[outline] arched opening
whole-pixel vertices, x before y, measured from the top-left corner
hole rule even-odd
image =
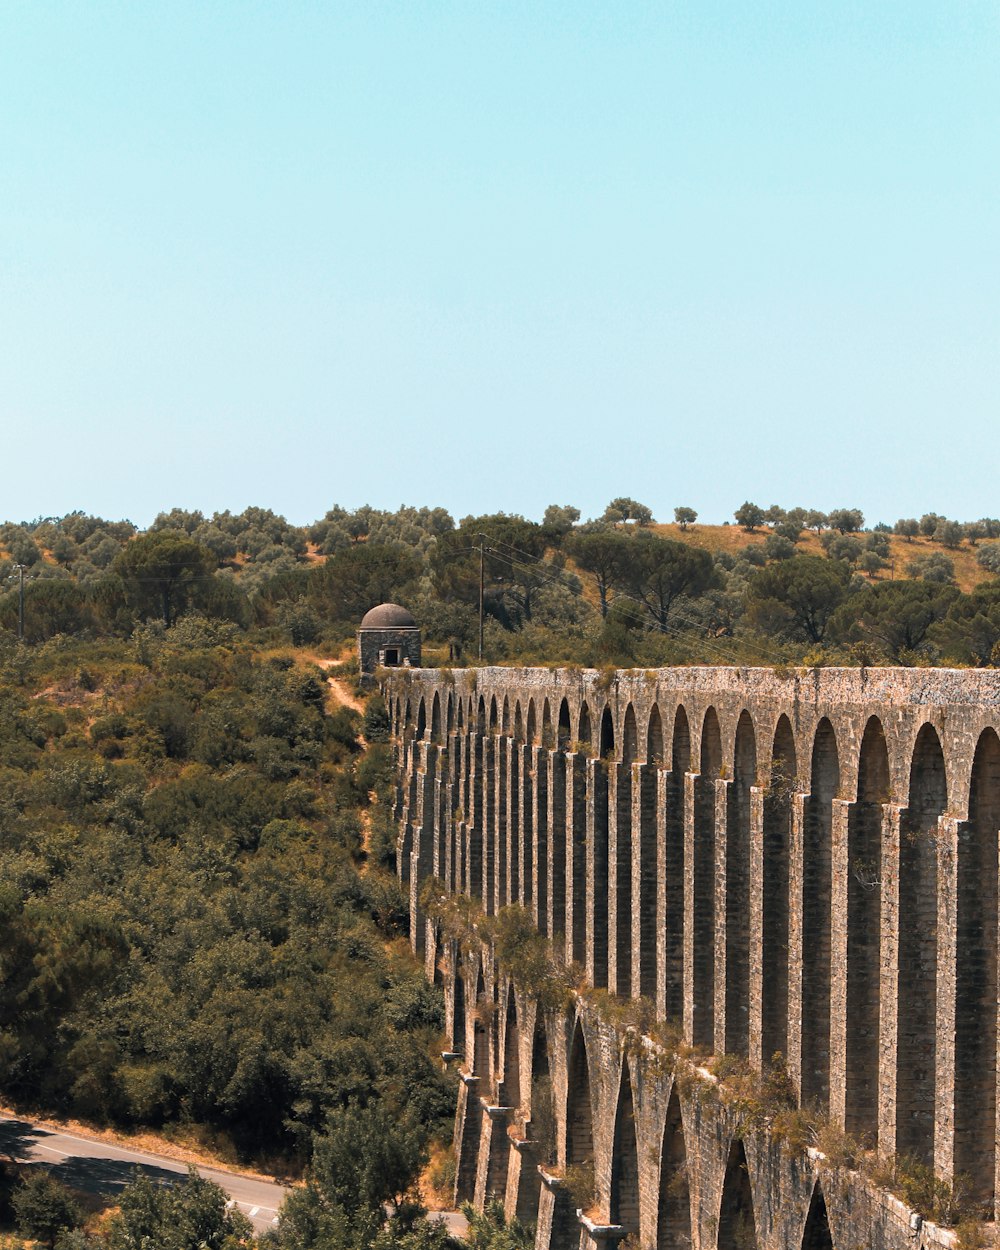
[[[628,766],[634,763],[638,757],[636,716],[631,702],[626,709],[622,739],[622,763]],[[605,731],[603,718],[602,720],[602,757],[606,755],[604,744]],[[608,709],[606,707],[604,715],[610,720]],[[613,727],[611,733],[612,745],[613,749]]]
[[[753,726],[748,711],[742,711],[737,726],[734,756],[734,780],[729,792],[726,852],[726,991],[725,1050],[730,1054],[747,1055],[749,1048],[749,973],[751,788],[756,779],[756,747]]]
[[[661,1155],[657,1234],[657,1250],[690,1250],[692,1244],[690,1196],[686,1156],[686,1146],[679,1099],[675,1089],[671,1094],[666,1116]]]
[[[603,711],[601,720],[598,758],[608,761],[615,753],[615,741],[614,726],[610,708],[606,705]]]
[[[524,726],[524,721],[520,702],[518,701],[515,706],[514,723],[514,737],[515,741],[518,745],[522,745],[525,741]]]
[[[578,1023],[573,1039],[568,1076],[567,1129],[566,1158],[568,1167],[580,1169],[584,1173],[589,1171],[590,1175],[580,1179],[592,1181],[594,1160],[593,1117],[591,1098],[588,1060],[582,1029]]]
[[[829,1225],[827,1210],[821,1184],[817,1181],[812,1194],[801,1245],[801,1250],[833,1250],[833,1243]]]
[[[797,766],[793,731],[788,717],[782,714],[777,724],[773,742],[770,777],[763,804],[762,945],[762,1053],[765,1063],[779,1052],[786,1057],[788,1052],[788,1028],[789,863],[792,805]]]
[[[486,708],[484,696],[481,695],[478,702],[477,721],[476,729],[480,735],[484,735],[487,731],[487,725]]]
[[[404,736],[408,736],[413,722],[413,713],[410,699],[407,697],[405,705],[405,710],[403,722],[403,728]]]
[[[608,986],[609,940],[608,921],[610,889],[618,886],[610,880],[609,831],[609,795],[608,772],[601,762],[587,762],[592,797],[594,838],[593,845],[593,889],[588,900],[593,916],[593,984],[597,987]],[[580,718],[580,748],[585,753],[591,749],[590,715],[584,703]],[[610,715],[606,707],[600,726],[600,747],[604,746],[606,720],[610,724]]]
[[[884,804],[888,801],[890,789],[889,757],[883,726],[874,716],[867,722],[860,749],[857,801],[850,813],[848,827],[847,1000],[845,1112],[847,1132],[871,1142],[877,1132],[880,998],[880,955],[882,876],[882,833]]]
[[[449,693],[447,698],[446,709],[446,733],[450,735],[453,732],[455,723],[455,703],[453,695]]]
[[[579,718],[577,740],[579,750],[587,755],[590,751],[592,742],[592,727],[589,706],[584,702],[581,707]]]
[[[520,1108],[521,1102],[519,1042],[518,1019],[513,985],[508,988],[508,1000],[504,1041],[504,1077],[503,1104],[514,1109]]]
[[[674,719],[669,773],[666,778],[665,849],[664,885],[665,889],[665,1006],[667,1018],[680,1021],[683,1013],[683,997],[685,853],[685,832],[686,776],[691,764],[690,726],[684,706],[678,706]]]
[[[489,714],[489,729],[491,733],[496,733],[499,724],[498,707],[495,694],[491,699]]]
[[[464,979],[459,970],[454,977],[454,994],[452,1032],[452,1051],[464,1057],[467,1043],[466,1039],[467,1025],[465,990]]]
[[[898,1028],[896,1090],[896,1153],[910,1153],[923,1163],[930,1164],[933,1156],[936,1086],[936,994],[938,923],[937,892],[937,824],[948,803],[943,751],[933,726],[925,724],[918,734],[911,763],[908,803],[902,826],[900,843],[899,916],[904,918],[899,927]]]
[[[431,738],[435,743],[439,743],[441,739],[441,706],[439,692],[435,691],[432,703]]]
[[[490,1026],[493,1018],[493,1005],[492,998],[486,995],[481,969],[477,977],[476,1002],[474,1017],[474,1046],[472,1074],[479,1077],[479,1095],[489,1096],[492,1074]]]
[[[721,733],[715,708],[709,708],[703,721],[700,754],[700,771],[695,787],[693,874],[694,909],[693,931],[693,1045],[704,1050],[714,1049],[715,937],[715,841],[717,786],[722,764]]]
[[[646,758],[651,765],[662,766],[664,761],[664,738],[662,720],[658,706],[654,704],[649,718],[646,742]]]
[[[540,1009],[536,1014],[532,1046],[530,1139],[535,1143],[538,1162],[543,1165],[556,1163],[556,1130],[555,1109],[546,1034]]]
[[[757,1250],[758,1244],[752,1194],[745,1151],[742,1141],[736,1139],[731,1145],[725,1174],[718,1225],[717,1250]]]
[[[996,1089],[998,922],[997,874],[1000,821],[1000,738],[989,728],[979,738],[973,762],[968,819],[959,827],[958,868],[955,1068],[955,1173],[969,1176],[974,1197],[992,1209],[994,1197],[996,1157]]]
[[[566,699],[561,700],[558,722],[558,739],[557,744],[560,750],[568,750],[571,743],[571,727],[569,707]]]
[[[457,714],[456,718],[457,726],[459,730],[463,729],[465,725],[464,708],[464,701],[459,698],[457,705]]]
[[[832,870],[832,837],[833,801],[840,787],[839,759],[835,735],[830,721],[823,717],[818,726],[814,739],[811,768],[811,791],[805,807],[803,850],[802,937],[803,962],[802,985],[802,1015],[807,1024],[802,1030],[802,1099],[825,1109],[829,1106],[830,1049]]]
[[[426,730],[426,707],[425,700],[421,698],[418,707],[416,730],[416,740],[423,740]]]
[[[533,746],[538,745],[537,732],[537,721],[535,704],[533,699],[528,702],[526,721],[526,739],[527,743]]]
[[[606,705],[601,716],[599,755],[603,765],[598,769],[613,781],[615,848],[614,873],[609,885],[614,892],[614,978],[613,991],[623,997],[631,996],[632,933],[632,763],[615,764],[615,734],[610,707]],[[625,719],[631,714],[632,752],[635,756],[635,716],[630,704]],[[609,792],[609,843],[611,796]]]
[[[639,1231],[639,1187],[638,1154],[633,1101],[627,1061],[623,1066],[616,1116],[611,1166],[610,1215],[611,1223],[620,1225],[629,1234]]]
[[[504,734],[510,734],[510,709],[508,696],[504,696],[502,708],[501,729]]]

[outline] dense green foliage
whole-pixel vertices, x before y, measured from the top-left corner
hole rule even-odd
[[[452,1097],[428,1056],[442,1024],[440,995],[426,984],[397,933],[406,911],[394,879],[376,870],[361,872],[359,809],[389,786],[386,748],[360,752],[356,714],[327,708],[322,673],[288,653],[263,657],[234,625],[185,618],[168,631],[161,625],[137,630],[129,642],[84,644],[61,638],[26,651],[7,645],[0,692],[0,1092],[18,1105],[124,1124],[197,1123],[232,1141],[240,1152],[308,1158],[312,1136],[337,1109],[377,1103],[396,1119],[427,1128],[450,1113]]]

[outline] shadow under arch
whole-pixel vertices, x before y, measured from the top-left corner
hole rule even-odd
[[[467,1010],[466,1005],[465,982],[460,967],[455,971],[454,982],[452,1026],[452,1051],[464,1058],[467,1046]]]
[[[1000,739],[992,728],[984,730],[977,743],[972,768],[968,818],[958,829],[958,866],[955,1071],[954,1170],[969,1177],[973,1196],[992,1210],[995,1196],[997,1109],[997,1038],[996,993],[998,970],[998,892],[997,887],[998,831],[1000,827]]]
[[[441,703],[439,691],[435,691],[432,703],[431,722],[431,740],[436,743],[440,742],[442,734],[441,709]]]
[[[834,1247],[825,1200],[820,1182],[817,1180],[812,1193],[801,1244],[801,1250],[834,1250]]]
[[[900,837],[899,914],[906,922],[900,925],[897,1000],[896,1153],[909,1152],[926,1165],[932,1163],[937,1089],[934,1043],[937,1028],[938,858],[937,830],[939,818],[948,806],[944,756],[935,728],[925,722],[916,739],[911,763],[908,802]]]
[[[635,1122],[634,1103],[628,1062],[623,1060],[615,1120],[611,1166],[609,1215],[611,1223],[619,1225],[625,1230],[626,1235],[638,1233],[640,1218],[638,1150]]]
[[[418,706],[415,736],[417,740],[422,740],[425,736],[427,720],[425,698],[421,697]]]
[[[715,950],[715,843],[717,787],[722,765],[721,731],[716,710],[711,706],[705,713],[702,728],[700,750],[700,770],[695,784],[694,803],[694,842],[692,872],[694,901],[692,978],[693,982],[692,1040],[696,1048],[714,1049]]]
[[[569,1061],[566,1124],[566,1168],[580,1168],[593,1170],[594,1160],[593,1110],[592,1106],[588,1054],[581,1024],[577,1022],[574,1032]]]
[[[508,988],[506,1017],[504,1037],[503,1097],[503,1105],[512,1108],[516,1111],[521,1107],[520,1054],[518,1014],[514,989],[512,983]]]
[[[567,700],[564,696],[560,704],[557,727],[557,739],[556,744],[560,750],[569,750],[571,743],[572,735],[569,705]]]
[[[650,765],[662,766],[664,761],[664,737],[662,720],[658,705],[654,702],[649,717],[646,738],[646,759]]]
[[[804,811],[802,903],[802,1015],[809,1024],[802,1031],[802,1101],[816,1103],[825,1111],[829,1106],[830,1084],[832,923],[832,864],[833,802],[840,788],[840,769],[837,742],[831,722],[825,716],[818,724],[813,741],[810,792]]]
[[[847,1131],[856,1137],[873,1140],[878,1128],[878,1077],[879,1055],[881,917],[882,905],[882,845],[884,813],[890,790],[890,767],[885,733],[880,720],[872,715],[865,726],[859,754],[857,801],[849,812],[848,829],[847,926],[847,1000],[845,1110]]]
[[[757,1235],[753,1200],[744,1145],[741,1140],[735,1139],[731,1145],[724,1178],[718,1225],[717,1250],[758,1250],[759,1244]]]
[[[756,738],[750,713],[744,709],[738,720],[734,748],[734,780],[728,791],[726,855],[726,929],[725,1050],[729,1053],[746,1056],[749,1050],[750,946],[750,855],[751,787],[756,783],[757,763]]]
[[[763,802],[762,955],[761,1054],[766,1063],[779,1051],[784,1057],[788,1054],[789,946],[789,872],[793,799],[797,768],[794,734],[788,716],[782,713],[776,725],[772,748],[770,775]]]
[[[676,1088],[671,1093],[665,1121],[661,1151],[656,1250],[690,1250],[692,1244],[690,1190],[688,1178],[686,1144],[680,1103]]]
[[[581,706],[578,722],[577,742],[581,751],[586,754],[590,752],[593,736],[591,715],[588,705],[585,700]]]
[[[625,713],[622,736],[622,764],[629,766],[638,760],[638,736],[635,712],[633,705],[629,703]],[[602,720],[602,746],[604,735],[603,718]],[[604,715],[609,715],[607,707]],[[613,742],[613,729],[612,731],[612,744]]]
[[[668,1019],[680,1021],[683,1014],[684,988],[683,980],[685,931],[684,900],[685,860],[685,833],[687,794],[686,775],[691,766],[691,738],[688,717],[684,705],[678,705],[674,717],[671,739],[670,766],[666,778],[666,815],[664,825],[664,867],[665,913],[664,975],[665,1011]]]

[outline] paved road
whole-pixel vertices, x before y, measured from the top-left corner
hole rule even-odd
[[[53,1174],[73,1187],[86,1192],[113,1197],[131,1181],[136,1166],[152,1178],[168,1185],[187,1173],[187,1165],[176,1160],[132,1148],[74,1135],[52,1128],[0,1115],[0,1154],[18,1162],[35,1162],[49,1165]],[[265,1231],[276,1222],[277,1211],[287,1191],[283,1185],[209,1167],[198,1167],[199,1174],[219,1185],[249,1218],[258,1232]],[[469,1226],[460,1212],[436,1212],[429,1217],[442,1220],[454,1236],[463,1237]]]
[[[70,1185],[85,1192],[113,1196],[128,1184],[136,1167],[160,1183],[172,1183],[187,1172],[187,1164],[140,1150],[81,1137],[9,1117],[0,1117],[0,1154],[19,1162],[35,1162],[49,1164],[53,1174]],[[258,1233],[272,1226],[287,1189],[279,1184],[208,1167],[198,1167],[198,1174],[216,1183],[229,1194],[241,1211],[249,1217]]]

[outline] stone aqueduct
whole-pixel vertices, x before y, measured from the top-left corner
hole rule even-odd
[[[567,963],[582,964],[588,983],[622,997],[647,996],[698,1055],[735,1053],[757,1068],[781,1051],[797,1097],[885,1156],[911,1154],[946,1180],[964,1176],[986,1211],[997,1203],[998,829],[1000,825],[1000,672],[880,669],[780,671],[708,667],[640,672],[508,669],[394,671],[385,681],[398,764],[399,871],[410,887],[412,942],[445,986],[448,1027],[461,1075],[456,1133],[459,1197],[504,1199],[509,1212],[537,1221],[537,1250],[564,1250],[631,1234],[648,1250],[741,1246],[869,1248],[953,1244],[952,1236],[813,1149],[792,1155],[768,1133],[663,1065],[579,997],[573,1009],[551,1010],[497,966],[489,946],[463,955],[420,910],[420,881],[431,875],[492,913],[509,903],[522,903]],[[595,1201],[586,1214],[576,1212],[565,1177],[592,1165]],[[549,1158],[539,1158],[538,1124],[553,1123]]]

